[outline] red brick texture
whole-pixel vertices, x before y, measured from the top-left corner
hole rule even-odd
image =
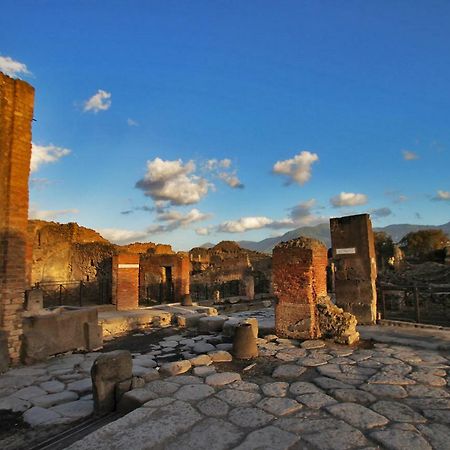
[[[326,284],[327,249],[320,241],[303,237],[276,245],[273,252],[273,278],[274,292],[277,298],[277,304],[275,308],[275,318],[276,334],[283,337],[305,339],[320,337],[320,332],[317,317],[317,299],[327,293]]]
[[[0,331],[6,332],[8,344],[8,351],[11,362],[18,362],[21,350],[22,322],[22,315],[25,291],[28,287],[29,271],[31,256],[27,242],[27,230],[29,197],[28,184],[30,169],[31,147],[31,126],[33,117],[34,95],[34,89],[25,82],[13,79],[0,72]]]
[[[140,255],[138,254],[123,253],[112,257],[112,303],[116,305],[116,310],[131,310],[139,308],[139,263]]]

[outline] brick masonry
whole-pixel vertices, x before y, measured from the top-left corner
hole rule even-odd
[[[362,214],[330,219],[330,225],[333,254],[333,258],[335,265],[335,282],[336,304],[340,307],[356,316],[359,323],[371,324],[376,321],[376,281],[377,273],[374,242],[371,220],[368,214]]]
[[[320,241],[304,237],[281,243],[274,248],[273,255],[273,276],[274,292],[277,298],[277,303],[275,307],[275,320],[276,334],[282,337],[306,339],[320,337],[320,332],[317,317],[317,299],[327,294],[326,283],[327,249]]]
[[[112,303],[116,305],[116,310],[128,310],[137,309],[139,306],[139,262],[140,254],[122,253],[112,257]]]
[[[31,126],[33,117],[34,95],[34,88],[22,80],[16,80],[0,73],[0,331],[6,334],[7,340],[8,354],[11,362],[18,362],[21,350],[22,322],[22,315],[24,299],[24,292],[28,288],[31,258],[31,249],[27,242],[28,207],[29,201],[28,181],[30,170],[31,148]]]

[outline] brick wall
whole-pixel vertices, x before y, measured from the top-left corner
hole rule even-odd
[[[112,257],[112,303],[116,305],[116,310],[128,310],[137,309],[139,305],[139,261],[140,255],[138,254],[122,253]]]
[[[359,323],[374,323],[376,319],[376,281],[377,273],[374,242],[371,220],[368,214],[361,214],[352,216],[330,219],[330,226],[335,268],[335,282],[336,304],[340,307],[356,316]]]
[[[28,287],[31,256],[30,248],[27,243],[27,229],[29,196],[28,187],[28,181],[30,169],[31,147],[31,125],[33,117],[34,89],[28,84],[22,81],[13,79],[0,72],[0,331],[6,332],[7,337],[9,357],[13,363],[19,360],[21,347],[22,325],[22,314],[24,298],[24,292]]]
[[[275,316],[276,334],[283,337],[306,339],[320,336],[320,331],[318,326],[316,305],[318,297],[326,295],[326,282],[327,248],[319,241],[307,238],[299,238],[277,245],[273,250],[273,278],[274,292],[277,298],[277,304],[275,308]]]

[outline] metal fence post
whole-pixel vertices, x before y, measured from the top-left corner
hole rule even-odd
[[[82,295],[83,281],[80,281],[79,292],[79,305],[81,308],[82,304]]]
[[[414,289],[415,306],[416,322],[419,323],[420,323],[420,313],[419,294],[419,290],[417,286],[415,284]]]

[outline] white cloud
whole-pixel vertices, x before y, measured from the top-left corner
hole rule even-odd
[[[153,160],[147,161],[147,171],[144,177],[136,183],[136,187],[144,191],[145,195],[150,197],[155,201],[166,201],[173,205],[185,205],[197,203],[205,196],[212,185],[205,179],[194,175],[196,167],[192,160],[183,165],[182,160],[163,160],[158,157]]]
[[[223,223],[218,226],[218,232],[238,233],[243,232],[250,230],[258,229],[266,227],[274,222],[273,220],[267,217],[263,216],[259,216],[257,217],[243,217],[235,221],[227,221]]]
[[[218,173],[218,177],[231,187],[234,188],[244,188],[244,186],[239,179],[236,174],[236,172],[229,173],[223,172]]]
[[[46,164],[53,163],[57,161],[62,157],[67,155],[72,152],[68,149],[64,148],[55,146],[51,144],[47,146],[42,146],[32,143],[32,150],[31,161],[30,166],[31,172],[35,172],[39,169],[41,165]]]
[[[273,172],[276,174],[288,176],[288,184],[295,182],[301,185],[305,184],[311,177],[311,169],[313,163],[319,160],[318,154],[307,151],[303,151],[293,157],[294,158],[276,162],[273,167]]]
[[[386,216],[392,215],[392,211],[390,208],[386,207],[381,207],[383,208],[379,208],[370,210],[370,214],[377,218],[388,217]]]
[[[367,204],[368,199],[367,195],[358,193],[353,193],[341,192],[340,194],[335,196],[330,199],[331,204],[335,207],[354,206]]]
[[[450,191],[446,191],[438,190],[436,195],[433,199],[433,200],[442,201],[450,201]]]
[[[122,244],[121,245],[139,241],[144,241],[148,240],[148,231],[139,231],[123,229],[111,228],[103,228],[103,229],[96,230],[106,239],[113,243]]]
[[[31,75],[25,64],[16,61],[9,57],[5,56],[0,56],[0,72],[1,72],[12,77],[15,77],[21,74],[27,75]]]
[[[197,235],[204,236],[209,235],[211,232],[211,227],[199,227],[201,228],[197,228],[195,231]]]
[[[419,159],[419,158],[418,154],[412,151],[407,150],[403,150],[402,152],[404,160],[408,160],[407,161]]]
[[[84,112],[91,111],[95,112],[107,110],[111,107],[112,100],[111,102],[111,93],[107,92],[103,90],[99,89],[96,94],[95,94],[85,102],[84,107]]]
[[[164,223],[159,225],[153,225],[148,228],[149,233],[156,233],[169,232],[179,228],[183,228],[193,223],[203,221],[208,219],[212,216],[209,214],[200,212],[198,209],[195,208],[184,214],[178,211],[173,210],[169,210],[158,213],[157,220]]]
[[[316,199],[311,199],[294,206],[290,211],[290,216],[292,220],[294,226],[310,226],[318,224],[328,220],[328,217],[318,216],[312,212],[312,208],[316,206]]]
[[[127,124],[132,127],[134,126],[135,127],[139,126],[139,123],[136,121],[130,118],[127,119]]]
[[[244,188],[244,186],[237,175],[237,170],[231,170],[232,162],[230,158],[225,158],[220,160],[214,159],[207,160],[205,164],[203,165],[203,169],[212,173],[216,177],[222,180],[232,188]]]
[[[75,215],[79,213],[79,210],[75,209],[51,210],[38,210],[35,206],[31,206],[29,212],[29,219],[36,219],[49,221],[53,221],[57,220],[62,217]]]

